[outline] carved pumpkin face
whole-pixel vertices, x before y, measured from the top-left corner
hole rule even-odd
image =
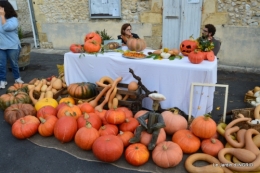
[[[197,42],[194,40],[188,39],[190,40],[186,40],[182,41],[182,43],[180,45],[180,49],[181,53],[185,56],[188,56],[190,52],[194,51],[197,47]]]

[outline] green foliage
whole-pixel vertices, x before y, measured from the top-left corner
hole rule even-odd
[[[102,39],[102,44],[104,44],[104,40],[112,40],[113,39],[112,36],[109,36],[106,31],[105,29],[102,31],[96,31],[96,33],[100,35]]]
[[[210,40],[207,38],[198,37],[196,41],[198,42],[198,49],[204,52],[208,52],[214,49],[214,42],[213,44],[212,40]]]
[[[20,40],[24,37],[22,30],[22,28],[20,27],[18,27],[18,36]]]

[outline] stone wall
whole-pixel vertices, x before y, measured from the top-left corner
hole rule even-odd
[[[19,24],[22,29],[22,30],[24,34],[32,32],[32,27],[31,23],[29,10],[27,0],[16,0],[17,4],[18,10],[16,11],[18,15]]]

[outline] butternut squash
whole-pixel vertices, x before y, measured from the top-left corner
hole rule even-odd
[[[116,85],[112,92],[110,96],[109,95],[108,108],[110,109],[114,108],[112,107],[113,103],[113,101],[114,97],[115,98],[117,92],[117,88]]]
[[[58,78],[54,81],[53,80],[52,87],[53,88],[57,90],[63,89],[62,88],[62,80]]]
[[[49,87],[45,84],[43,84],[40,91],[42,92],[46,92],[46,89]]]
[[[58,78],[54,76],[50,79],[52,80],[50,82],[52,86],[53,82]]]
[[[35,87],[36,86],[39,84],[40,80],[38,79],[36,79],[34,83]]]
[[[260,119],[260,105],[258,105],[255,107],[254,114],[254,118],[256,119]]]
[[[52,91],[46,91],[45,96],[45,98],[53,98],[53,94],[54,95]]]
[[[254,143],[252,137],[252,135],[256,135],[260,134],[257,130],[253,129],[248,129],[245,134],[245,149],[246,149],[252,152],[257,155],[259,155],[260,154],[260,150],[258,148]]]
[[[41,79],[34,89],[35,91],[40,92],[41,90],[41,88],[43,84],[42,80]]]
[[[98,95],[97,95],[95,99],[89,102],[89,104],[90,104],[94,107],[96,107],[98,103],[98,102],[105,93],[110,89],[112,85],[111,84],[107,85],[105,88],[104,87]]]

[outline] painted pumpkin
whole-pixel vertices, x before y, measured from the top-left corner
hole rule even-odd
[[[139,39],[132,38],[128,39],[127,44],[128,49],[132,51],[136,51],[138,52],[143,51],[146,47],[146,43],[143,39]]]
[[[38,131],[38,127],[40,124],[40,123],[39,119],[34,116],[30,115],[28,115],[26,116],[21,118],[16,121],[15,122],[12,126],[12,132],[13,136],[14,136],[19,139],[25,139],[30,137],[34,135]]]
[[[92,150],[94,155],[100,160],[106,162],[113,162],[119,159],[123,153],[124,147],[122,140],[117,136],[113,135],[104,135],[106,136],[101,136],[96,139],[92,146]]]
[[[189,61],[194,64],[200,64],[205,58],[203,57],[205,57],[204,53],[196,50],[191,52],[190,52],[188,56]]]
[[[100,43],[99,43],[95,40],[87,40],[84,44],[84,50],[88,53],[94,53],[99,52],[99,51],[101,47]]]
[[[179,145],[171,141],[166,141],[159,143],[154,149],[152,153],[152,158],[155,164],[163,168],[168,168],[173,167],[179,164],[181,161],[183,157],[183,153],[182,150]]]
[[[144,144],[138,143],[133,143],[135,144],[131,144],[126,148],[125,153],[125,157],[126,161],[132,165],[136,166],[140,166],[148,162],[150,154],[147,148]]]
[[[102,39],[100,35],[95,32],[91,32],[87,34],[86,35],[84,39],[84,43],[85,42],[89,40],[94,40],[98,42],[100,45],[102,43]]]
[[[193,51],[197,48],[197,41],[193,39],[192,35],[188,40],[186,40],[182,41],[180,45],[180,49],[181,53],[185,56],[187,56]]]
[[[22,103],[31,103],[31,100],[28,94],[24,92],[18,91],[16,92],[15,92],[4,94],[0,96],[0,108],[4,110],[8,107],[13,104]]]
[[[4,112],[4,117],[5,121],[9,123],[11,125],[18,119],[23,117],[27,115],[31,115],[35,116],[36,115],[36,111],[34,107],[30,104],[29,104],[17,103],[19,104],[14,104],[8,107]]]
[[[200,138],[206,139],[211,137],[216,133],[217,127],[216,122],[209,116],[211,115],[206,115],[202,116],[199,116],[194,119],[191,124],[191,130],[193,134]]]
[[[80,83],[74,83],[69,85],[67,90],[68,90],[69,95],[75,98],[80,99],[86,99],[91,98],[97,95],[98,93],[96,89],[96,85],[93,83],[87,82],[84,82]]]

